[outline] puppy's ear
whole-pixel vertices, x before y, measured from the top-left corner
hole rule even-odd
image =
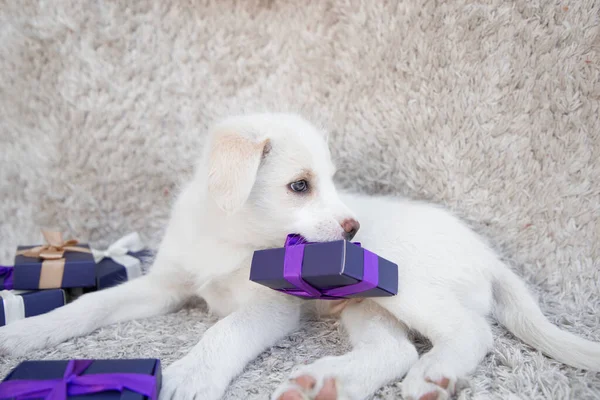
[[[232,214],[241,208],[248,198],[255,181],[258,169],[263,156],[270,150],[270,144],[268,139],[256,141],[233,132],[226,131],[216,133],[211,146],[208,159],[209,163],[208,188],[209,193],[218,206],[228,214]]]

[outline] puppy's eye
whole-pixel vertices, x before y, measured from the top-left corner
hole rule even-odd
[[[289,185],[290,189],[294,192],[304,192],[308,190],[308,182],[305,180],[298,180],[300,181],[293,182]]]

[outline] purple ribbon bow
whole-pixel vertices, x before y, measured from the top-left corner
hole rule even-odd
[[[2,281],[0,281],[0,290],[4,289],[5,290],[12,290],[13,288],[13,276],[14,268],[0,265],[0,278],[2,278]]]
[[[357,294],[377,287],[379,278],[378,256],[364,248],[364,265],[363,280],[355,284],[337,288],[320,290],[312,286],[301,278],[302,266],[304,254],[304,249],[306,245],[314,244],[316,242],[309,242],[303,237],[299,235],[288,235],[285,244],[284,267],[284,279],[296,287],[293,289],[277,289],[278,291],[299,297],[316,299],[339,300],[351,295]],[[361,246],[360,242],[354,242],[355,245]]]
[[[156,385],[156,380],[154,376],[136,373],[109,373],[80,376],[94,361],[88,360],[70,360],[67,365],[63,378],[59,379],[39,380],[13,380],[0,383],[0,399],[11,399],[15,398],[21,400],[33,399],[56,400],[66,400],[69,396],[92,394],[107,391],[116,391],[121,392],[126,389],[145,396],[153,400],[157,400]]]

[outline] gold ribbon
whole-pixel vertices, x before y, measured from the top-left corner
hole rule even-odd
[[[61,288],[64,272],[64,268],[65,264],[64,253],[70,251],[76,252],[91,253],[90,249],[85,247],[77,246],[78,241],[73,239],[64,242],[61,232],[41,230],[47,244],[23,250],[17,252],[17,255],[22,255],[26,257],[41,258],[42,262],[39,285],[39,289]]]

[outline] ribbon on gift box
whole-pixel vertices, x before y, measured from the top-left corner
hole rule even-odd
[[[69,395],[73,396],[99,393],[107,391],[115,391],[122,392],[126,389],[145,396],[153,400],[157,400],[156,380],[155,376],[136,373],[109,373],[82,375],[93,362],[92,360],[71,360],[67,364],[63,378],[44,380],[11,380],[0,383],[0,399],[37,399],[42,398],[46,400],[67,400]]]
[[[0,289],[11,290],[13,287],[14,281],[13,277],[14,269],[13,267],[3,266],[0,265]]]
[[[16,291],[2,290],[0,293],[0,297],[3,302],[5,325],[7,325],[11,323],[25,318],[25,309],[24,302],[22,296],[18,295],[20,293],[24,293],[21,291]]]
[[[98,263],[105,258],[109,258],[124,267],[126,271],[128,280],[136,278],[142,275],[141,262],[139,259],[128,254],[130,252],[138,252],[144,249],[145,246],[137,232],[133,232],[121,238],[113,243],[105,250],[92,249],[92,254],[96,263]]]
[[[22,255],[26,257],[38,258],[44,260],[42,261],[39,285],[39,289],[57,288],[61,286],[66,261],[63,257],[65,252],[75,252],[92,253],[88,247],[76,246],[79,242],[74,239],[64,241],[61,232],[41,230],[47,244],[23,250],[17,252],[17,255]]]
[[[62,233],[57,231],[48,231],[42,230],[42,234],[46,240],[47,244],[20,251],[16,254],[27,257],[38,258],[45,260],[56,260],[63,259],[64,253],[68,251],[89,253],[92,251],[88,248],[79,246],[75,246],[79,243],[77,240],[73,239],[65,241],[63,238]]]
[[[293,289],[275,289],[281,292],[299,297],[316,299],[331,300],[337,300],[344,299],[348,296],[364,292],[377,287],[379,278],[378,256],[364,248],[364,265],[363,280],[355,284],[337,288],[321,290],[315,288],[301,278],[302,266],[304,254],[304,249],[306,245],[314,244],[316,242],[309,242],[302,236],[293,234],[287,236],[285,244],[284,267],[284,279],[296,287]],[[355,245],[360,246],[360,243],[354,242]]]

